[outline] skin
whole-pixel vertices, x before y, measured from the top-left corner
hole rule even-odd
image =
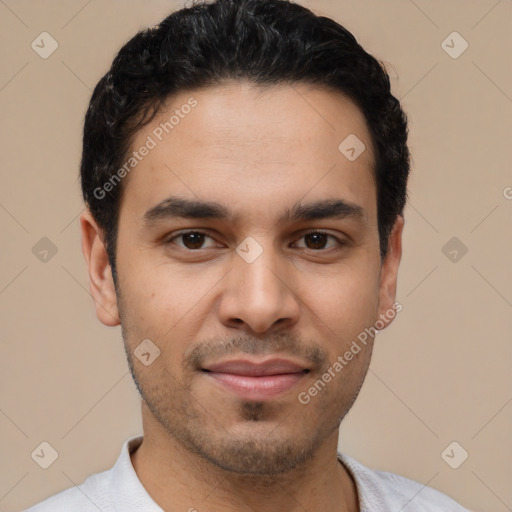
[[[129,364],[142,396],[143,443],[132,456],[133,467],[150,496],[165,510],[236,511],[359,511],[357,491],[350,473],[336,459],[339,423],[352,406],[367,373],[373,344],[371,340],[306,406],[297,399],[299,392],[308,390],[364,330],[392,308],[395,299],[404,220],[400,215],[395,222],[384,262],[380,259],[372,143],[362,112],[342,94],[304,84],[259,88],[240,80],[213,87],[185,92],[168,99],[168,109],[137,133],[132,148],[139,148],[156,127],[193,96],[199,104],[124,178],[119,223],[117,254],[118,288],[114,285],[101,231],[88,210],[81,215],[82,244],[98,319],[107,326],[121,325]],[[218,385],[199,368],[230,355],[266,359],[272,354],[298,361],[311,370],[292,389],[268,401],[245,400]],[[143,219],[145,212],[170,196],[218,202],[233,210],[237,220],[165,218],[148,226]],[[325,199],[341,199],[364,208],[363,217],[280,222],[281,213],[298,201],[306,203]],[[338,149],[339,143],[352,133],[365,143],[367,149],[352,163]],[[160,349],[160,356],[146,367],[132,352],[147,337]],[[248,264],[235,250],[250,235],[264,250],[256,260]],[[196,229],[209,235],[201,239],[175,236],[180,229]],[[330,237],[313,239],[304,235],[319,229],[327,231]]]

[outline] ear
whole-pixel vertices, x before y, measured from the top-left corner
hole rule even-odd
[[[401,305],[393,306],[395,304],[397,283],[397,276],[402,253],[402,236],[404,224],[404,217],[399,215],[395,222],[389,237],[387,253],[381,266],[381,271],[379,291],[379,318],[385,325],[384,329],[391,323],[396,315],[396,312],[402,309]]]
[[[108,326],[116,326],[120,324],[119,314],[117,304],[117,299],[110,265],[103,238],[103,232],[96,223],[88,208],[81,214],[80,219],[82,250],[87,264],[89,277],[89,288],[95,304],[96,312],[98,319],[104,324]]]

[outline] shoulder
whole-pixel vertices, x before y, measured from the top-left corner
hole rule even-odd
[[[468,510],[443,493],[418,482],[396,474],[384,471],[370,469],[347,455],[338,453],[338,458],[352,475],[355,481],[359,495],[361,512],[382,512],[400,510],[404,512],[468,512]]]
[[[26,510],[25,512],[51,512],[66,511],[97,512],[102,509],[106,512],[111,509],[109,500],[108,485],[111,469],[103,472],[91,475],[80,485],[62,491],[40,502]]]
[[[139,510],[143,507],[133,508],[133,506],[151,503],[151,500],[137,477],[130,460],[130,453],[138,447],[142,441],[143,436],[133,436],[125,441],[120,454],[114,466],[107,470],[92,474],[82,483],[53,495],[48,498],[25,510],[25,512],[58,512],[62,511],[69,512],[77,511],[84,512],[108,512],[117,510],[116,506],[122,505],[120,510]]]

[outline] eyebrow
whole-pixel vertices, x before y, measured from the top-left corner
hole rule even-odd
[[[227,207],[217,202],[193,200],[175,196],[170,196],[148,210],[143,217],[144,224],[149,227],[161,221],[177,218],[194,219],[201,219],[236,220],[237,216]],[[298,202],[284,212],[278,221],[282,223],[304,220],[329,219],[327,218],[343,219],[347,218],[367,222],[367,211],[359,205],[340,199],[327,199],[309,203]]]

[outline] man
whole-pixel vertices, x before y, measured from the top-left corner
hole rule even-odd
[[[362,49],[350,33],[331,19],[318,17],[303,7],[284,0],[220,0],[176,11],[156,27],[139,33],[121,49],[110,69],[95,88],[85,120],[81,179],[87,209],[81,216],[82,244],[99,321],[109,326],[121,325],[128,362],[141,397],[144,435],[126,440],[116,466],[38,504],[29,511],[279,511],[466,511],[442,493],[400,476],[368,469],[349,456],[337,452],[339,426],[359,393],[369,366],[375,332],[386,327],[401,308],[396,296],[409,162],[406,117],[390,90],[388,75],[378,62]]]

